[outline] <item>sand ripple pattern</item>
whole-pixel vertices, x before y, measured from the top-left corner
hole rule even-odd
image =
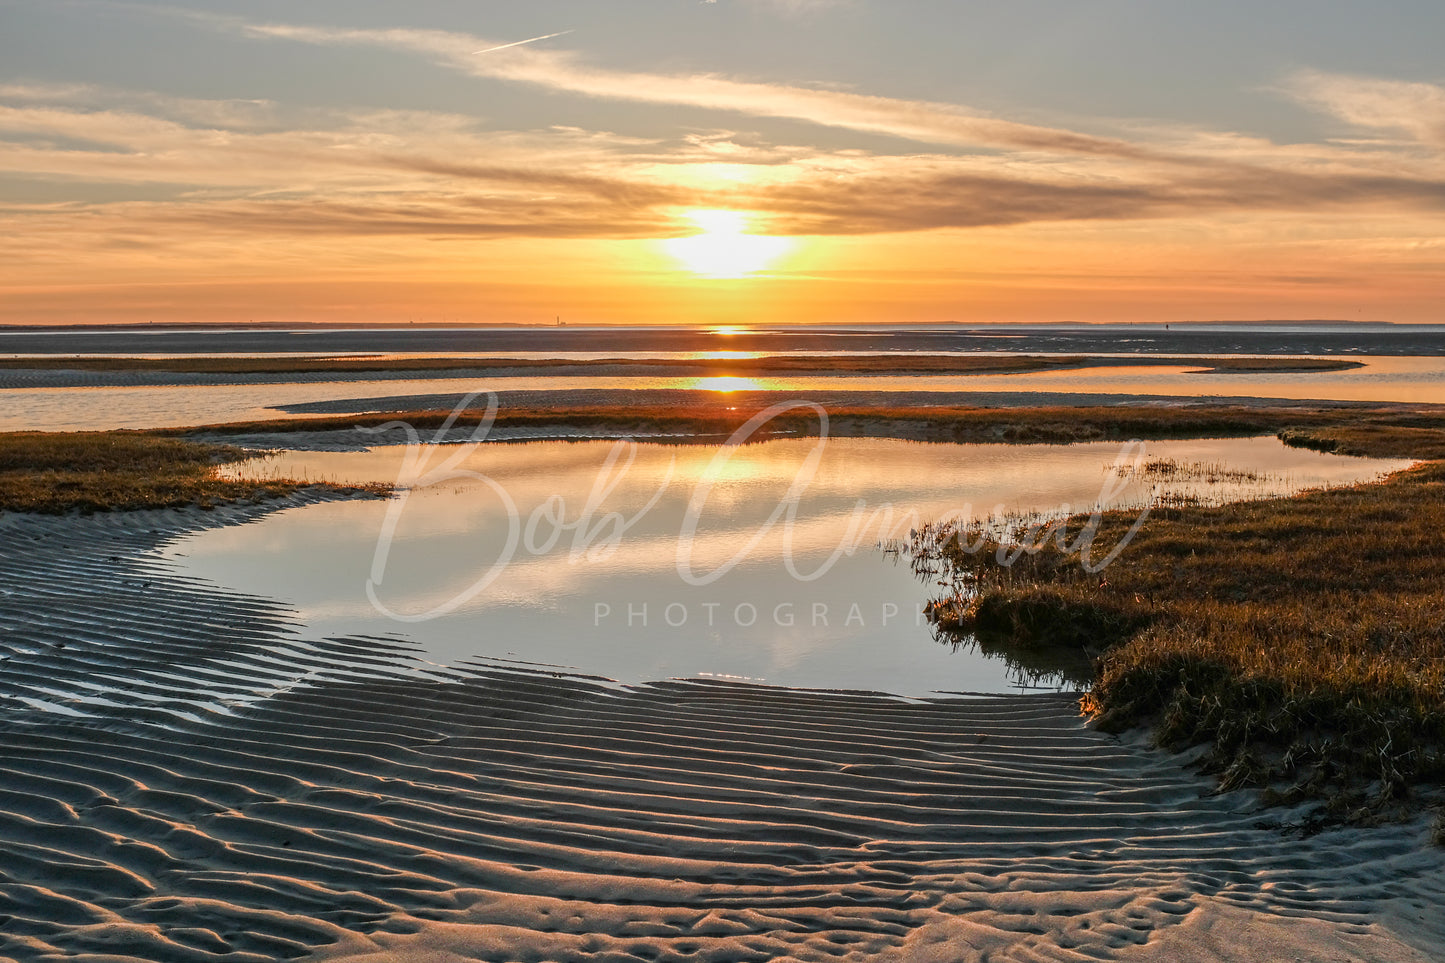
[[[154,551],[187,530],[246,521],[262,509],[58,519],[0,518],[0,957],[251,962],[290,958],[536,961],[1004,960],[1357,958],[1428,959],[1408,946],[1440,945],[1441,872],[1418,827],[1300,839],[1286,835],[1244,795],[1215,796],[1175,758],[1089,730],[1068,697],[1044,696],[916,701],[703,682],[621,687],[586,678],[482,662],[444,669],[417,661],[404,639],[311,639],[284,606],[179,577]]]

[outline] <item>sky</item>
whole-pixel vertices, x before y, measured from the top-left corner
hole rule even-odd
[[[289,0],[198,0],[160,4],[98,0],[0,0],[0,323],[155,322],[818,323],[1155,322],[1232,319],[1329,319],[1445,323],[1445,4],[1422,2],[1075,0],[912,2],[908,0]]]

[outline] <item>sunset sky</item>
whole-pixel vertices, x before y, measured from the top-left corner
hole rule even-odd
[[[1445,6],[1437,0],[1392,3],[1078,0],[995,2],[879,0],[412,0],[195,0],[178,3],[0,0],[0,322],[195,321],[414,321],[658,323],[1167,321],[1254,318],[1336,318],[1405,322],[1445,321]]]

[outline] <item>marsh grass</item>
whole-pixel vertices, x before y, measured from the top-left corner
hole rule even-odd
[[[1435,460],[1445,459],[1445,419],[1403,415],[1392,418],[1376,419],[1363,423],[1328,424],[1315,427],[1290,427],[1277,432],[1281,441],[1289,446],[1345,455],[1376,457],[1404,457]]]
[[[220,478],[217,467],[255,456],[255,452],[224,445],[212,445],[136,432],[22,433],[0,433],[0,511],[55,514],[197,506],[208,508],[223,504],[281,498],[304,488],[318,487],[347,492],[385,493],[385,486],[335,486],[288,479],[253,481]]]
[[[1357,415],[1324,408],[1229,405],[1177,407],[1149,406],[1044,406],[1001,408],[957,406],[926,407],[829,405],[830,433],[837,436],[894,436],[944,442],[1028,444],[1035,443],[1071,443],[1141,439],[1257,436],[1289,430],[1303,432],[1327,429]],[[597,405],[502,407],[495,422],[498,426],[603,428],[614,431],[665,432],[708,434],[730,433],[769,405],[752,397],[734,398],[722,395],[702,403],[662,405]],[[451,409],[416,409],[407,411],[282,418],[157,431],[164,436],[181,437],[197,433],[216,436],[299,431],[338,431],[402,421],[421,431],[438,428],[452,417]],[[813,413],[795,409],[769,422],[760,433],[817,434],[818,420]],[[1408,416],[1386,412],[1373,416],[1385,424]],[[457,423],[465,427],[469,418],[465,414]]]
[[[1264,484],[1277,478],[1268,473],[1232,468],[1219,462],[1184,462],[1171,458],[1149,460],[1141,464],[1122,465],[1112,469],[1119,477],[1168,482],[1198,482],[1210,485],[1224,485]]]
[[[1200,370],[1188,372],[1192,374],[1262,372],[1269,373],[1322,372],[1355,369],[1365,367],[1363,362],[1353,360],[1333,358],[1251,358],[1227,358],[1206,359],[1196,362],[1201,366]]]
[[[1025,648],[1064,644],[1096,657],[1097,678],[1085,705],[1108,730],[1152,722],[1165,746],[1209,745],[1206,767],[1219,775],[1221,788],[1260,787],[1267,802],[1325,801],[1309,822],[1368,821],[1408,811],[1445,782],[1445,462],[1431,460],[1378,483],[1307,492],[1287,498],[1224,505],[1156,508],[1124,552],[1104,571],[1090,575],[1056,543],[1042,537],[1012,565],[1000,564],[998,551],[1018,548],[1006,537],[981,537],[981,550],[940,528],[915,533],[915,549],[955,587],[929,609],[940,630]],[[1420,426],[1398,431],[1347,425],[1308,437],[1344,441],[1374,455],[1406,456],[1439,451],[1445,430]],[[1117,543],[1136,516],[1117,513],[1103,516],[1098,545]]]

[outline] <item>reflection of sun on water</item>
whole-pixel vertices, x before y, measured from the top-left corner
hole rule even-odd
[[[685,357],[690,360],[746,360],[758,358],[763,356],[761,352],[751,351],[698,351],[685,353]],[[712,333],[720,333],[716,331]]]
[[[725,393],[748,390],[765,390],[764,382],[752,378],[732,376],[718,376],[712,377],[697,378],[683,387],[696,390],[709,390]]]
[[[745,233],[746,217],[741,212],[720,210],[691,211],[688,216],[703,232],[693,236],[668,240],[665,244],[668,251],[695,274],[705,277],[726,279],[744,277],[765,269],[791,246],[789,239]]]

